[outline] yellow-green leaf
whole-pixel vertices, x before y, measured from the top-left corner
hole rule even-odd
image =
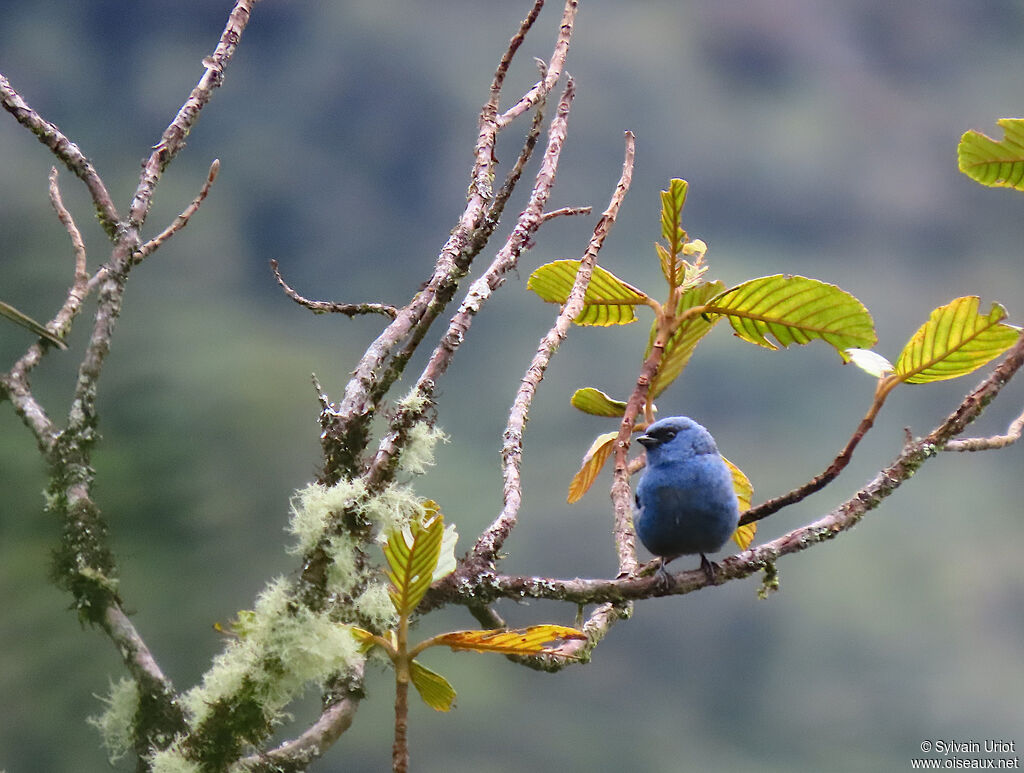
[[[648,298],[646,294],[599,266],[595,266],[584,299],[584,308],[574,321],[578,325],[606,326],[627,324],[636,320],[635,306],[647,302]],[[581,261],[564,259],[542,265],[531,274],[527,286],[545,301],[564,304],[568,298],[575,281]]]
[[[454,688],[444,677],[423,665],[414,659],[410,664],[410,672],[411,682],[426,705],[437,711],[448,712],[452,708],[456,695]]]
[[[627,404],[626,402],[612,399],[605,393],[593,387],[587,387],[576,390],[571,398],[571,405],[584,412],[593,415],[612,418],[620,417],[624,414]]]
[[[904,348],[895,366],[895,374],[905,383],[925,383],[949,379],[967,374],[982,366],[1001,354],[1013,345],[1020,335],[1020,328],[1001,322],[1006,316],[1005,308],[994,302],[987,316],[978,314],[979,300],[978,296],[965,296],[932,311],[928,321],[917,331]]]
[[[753,488],[747,476],[735,465],[727,459],[723,458],[732,475],[734,489],[736,493],[741,513],[751,508]],[[739,526],[731,538],[739,546],[740,550],[746,550],[756,534],[757,522]]]
[[[27,315],[12,306],[0,301],[0,315],[29,330],[35,335],[43,338],[52,343],[61,349],[67,349],[66,343],[42,325]]]
[[[686,203],[686,193],[689,188],[687,181],[674,178],[669,181],[669,190],[662,190],[662,238],[669,244],[669,252],[678,257],[683,250],[683,245],[686,241],[686,232],[682,226],[683,207]],[[662,270],[670,284],[675,285],[672,274],[664,258],[662,264]]]
[[[514,629],[481,630],[461,631],[444,634],[431,640],[433,644],[450,646],[453,650],[488,652],[515,655],[526,655],[545,654],[566,657],[572,657],[559,651],[558,647],[567,640],[586,640],[586,635],[574,628],[557,625],[539,625],[526,628]]]
[[[706,319],[701,315],[684,321],[667,341],[659,369],[653,378],[650,388],[651,400],[661,394],[682,372],[700,340],[712,329],[718,318]],[[701,284],[681,294],[676,315],[680,315],[691,307],[704,304],[709,299],[721,293],[725,288],[721,282],[716,281]],[[650,352],[657,330],[657,321],[652,326],[645,358]]]
[[[384,554],[390,569],[388,576],[390,584],[389,593],[398,615],[408,616],[415,608],[429,587],[439,558],[445,529],[442,515],[437,509],[436,504],[428,500],[425,505],[427,511],[422,522],[414,519],[408,527],[392,530],[384,547]]]
[[[817,338],[834,346],[846,362],[849,357],[844,351],[849,348],[870,348],[877,340],[871,316],[858,299],[833,285],[804,277],[778,274],[747,281],[708,301],[706,313],[726,315],[737,336],[749,342],[771,349],[779,348],[766,337],[771,335],[780,346],[787,347],[792,344],[805,344]]]
[[[991,187],[1009,187],[1019,191],[1024,189],[1024,119],[1016,118],[1003,118],[996,122],[1005,131],[1003,140],[997,141],[978,131],[970,130],[962,136],[958,146],[958,164],[960,171],[980,184]]]
[[[586,493],[593,484],[598,474],[614,449],[614,442],[618,435],[617,431],[600,434],[595,440],[584,456],[581,467],[570,483],[567,499],[567,503],[575,503]]]

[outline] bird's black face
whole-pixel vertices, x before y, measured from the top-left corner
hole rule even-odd
[[[717,452],[714,440],[704,427],[685,417],[671,417],[656,422],[647,429],[646,433],[638,437],[637,441],[647,449],[648,464],[656,464],[666,455],[677,455],[690,456]]]
[[[675,438],[679,431],[679,427],[668,425],[660,425],[657,422],[647,429],[647,433],[638,437],[637,441],[646,448],[650,449],[671,441]]]

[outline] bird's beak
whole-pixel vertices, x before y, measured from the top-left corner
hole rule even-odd
[[[659,441],[655,438],[651,437],[647,435],[639,435],[636,439],[640,444],[649,449],[659,444]]]

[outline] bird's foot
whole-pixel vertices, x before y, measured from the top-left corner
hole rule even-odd
[[[676,583],[675,578],[668,572],[666,559],[663,556],[660,560],[659,565],[655,572],[656,585],[662,591],[667,592],[674,588]]]
[[[701,568],[704,572],[707,579],[710,584],[716,585],[720,583],[719,576],[720,568],[718,564],[710,560],[701,552]]]

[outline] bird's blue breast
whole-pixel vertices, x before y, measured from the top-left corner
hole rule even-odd
[[[638,537],[649,551],[657,556],[672,557],[679,555],[717,552],[735,531],[739,513],[730,471],[717,452],[673,460],[645,469],[637,488],[637,507],[635,526]]]

